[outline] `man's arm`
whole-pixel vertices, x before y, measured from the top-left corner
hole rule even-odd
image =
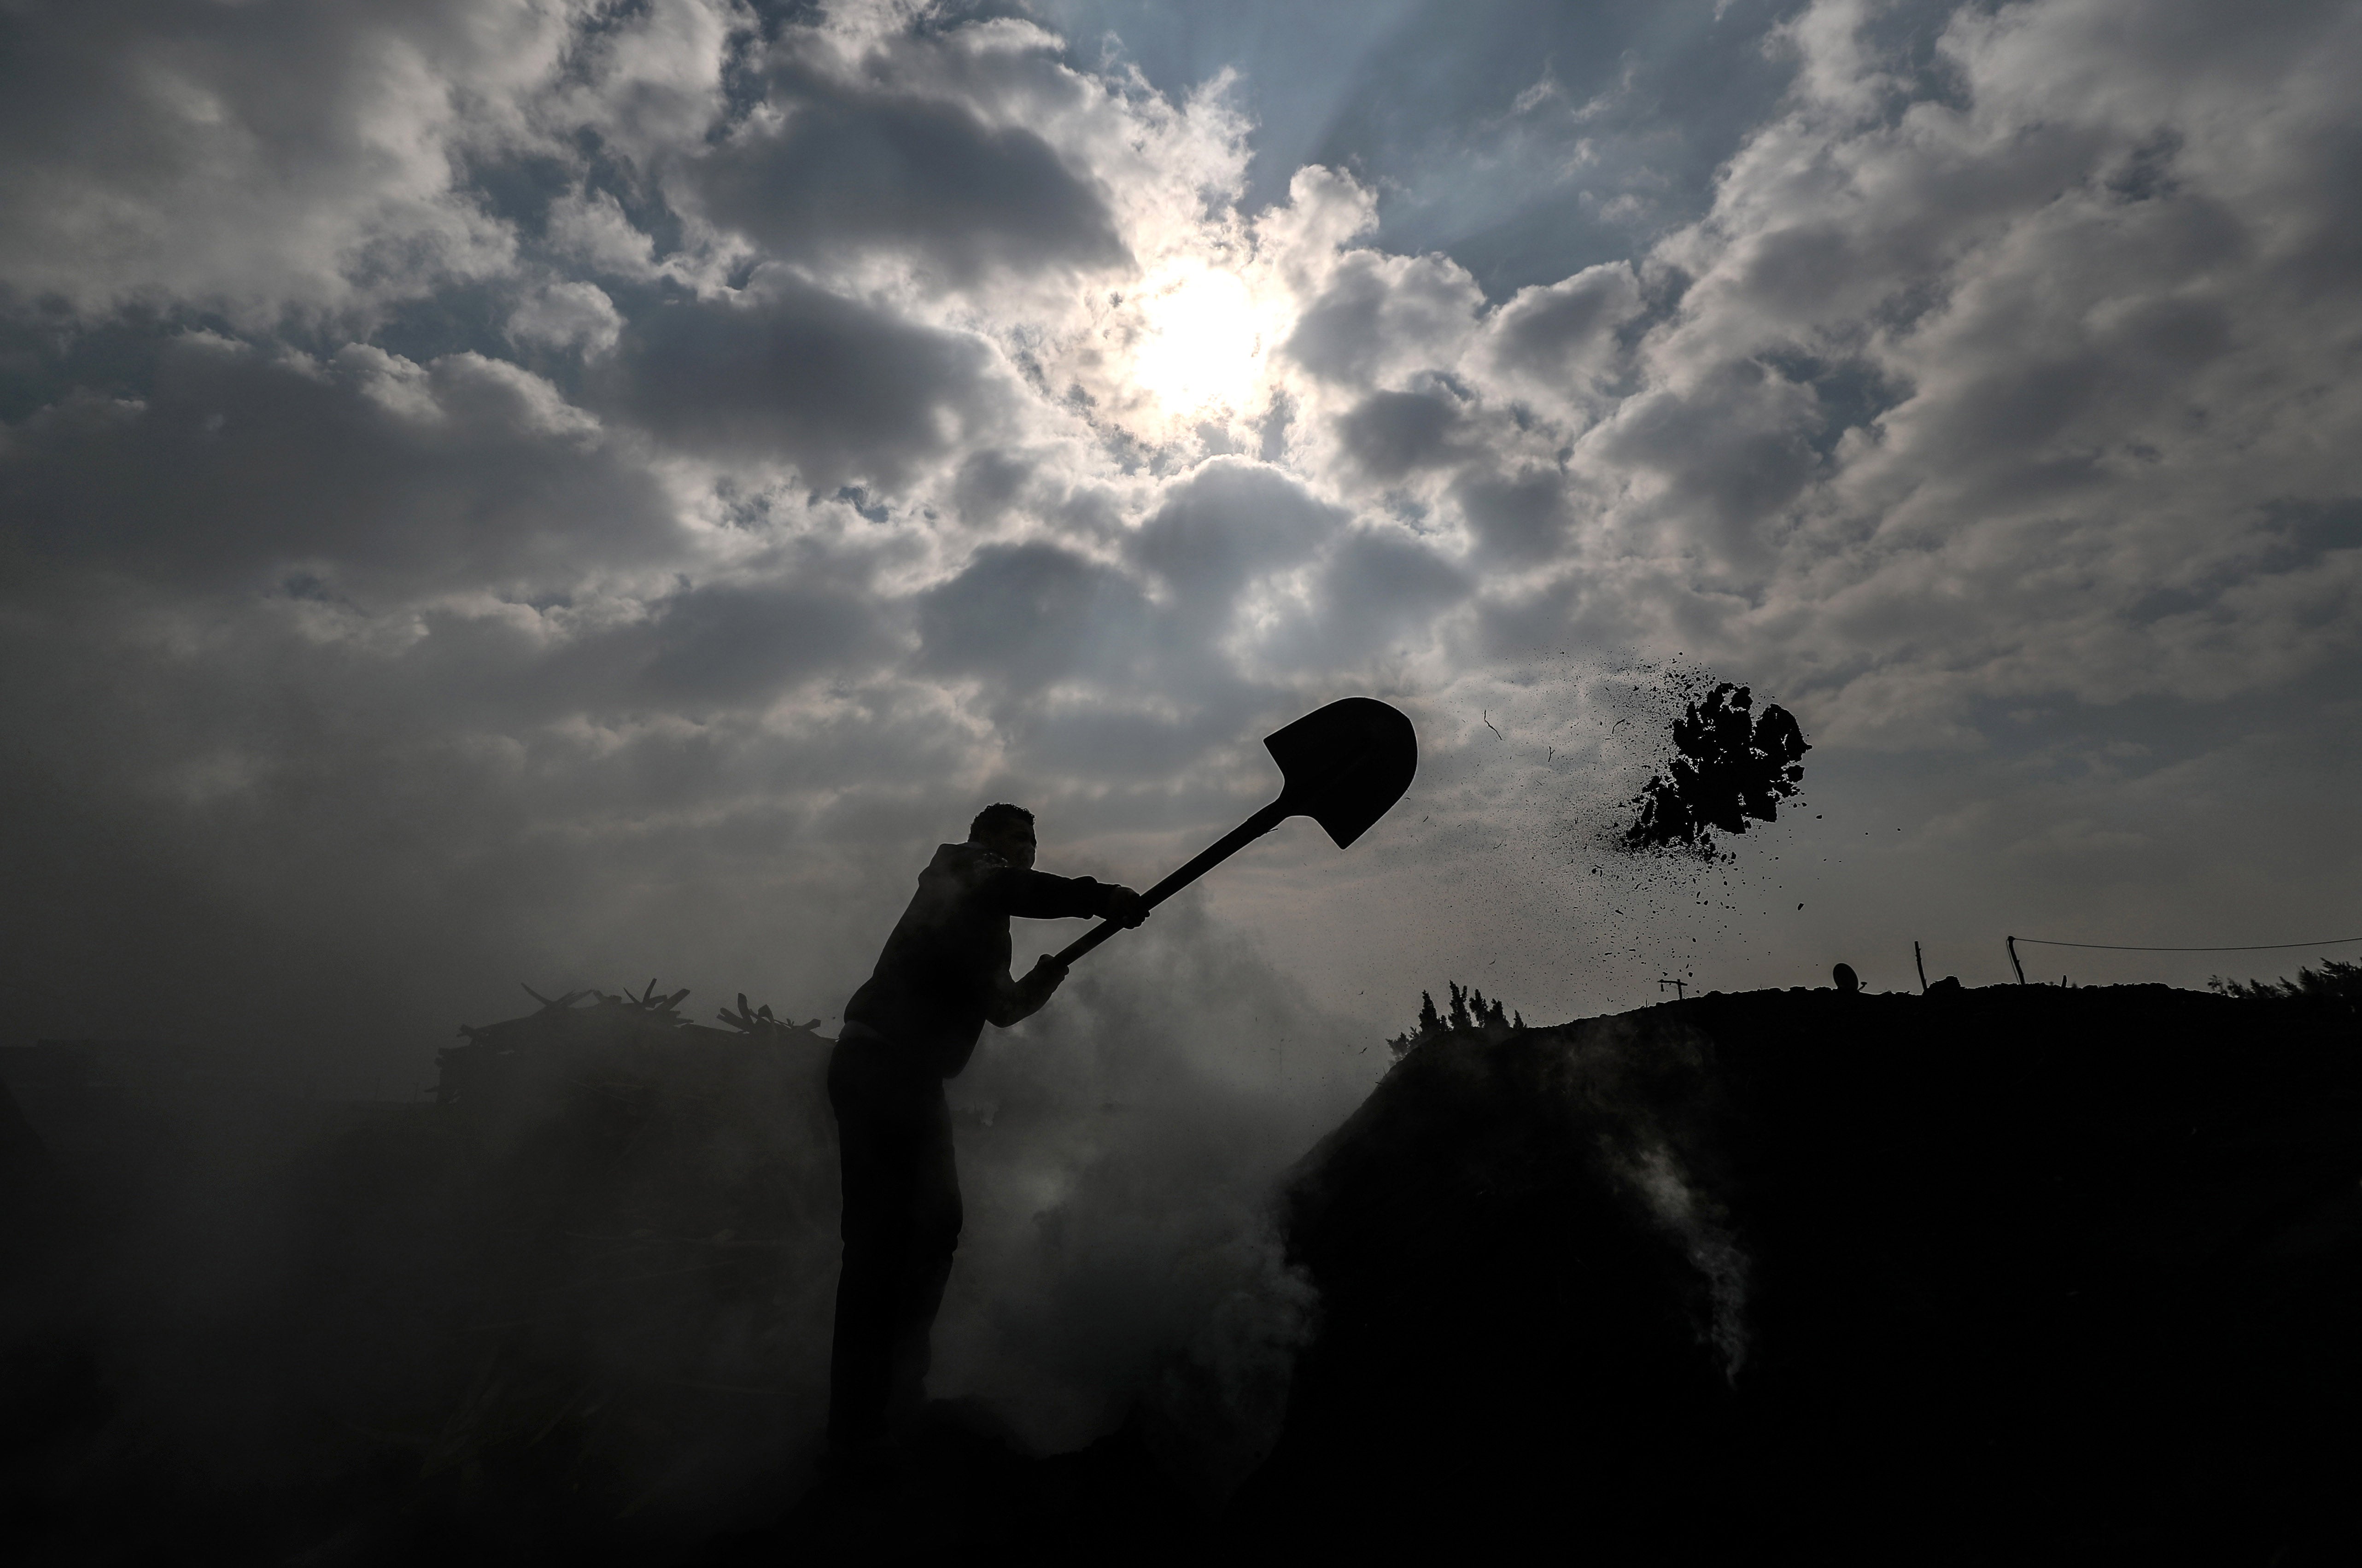
[[[1065,977],[1068,969],[1049,955],[1043,955],[1022,980],[998,976],[986,1014],[988,1021],[998,1027],[1008,1028],[1041,1009]]]
[[[1113,919],[1126,927],[1138,926],[1148,914],[1135,890],[1118,885],[1101,884],[1089,878],[1064,878],[1046,873],[1011,868],[998,873],[993,881],[999,906],[1010,915],[1037,919],[1094,917]]]

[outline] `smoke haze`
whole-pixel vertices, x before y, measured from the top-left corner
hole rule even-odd
[[[1347,854],[1296,821],[1086,964],[1045,1013],[986,1044],[955,1090],[969,1226],[938,1338],[938,1389],[987,1401],[1036,1445],[1075,1444],[1131,1410],[1214,1493],[1258,1451],[1318,1305],[1278,1257],[1264,1207],[1275,1178],[1366,1093],[1424,989],[1474,983],[1540,1023],[1652,1002],[1661,982],[1729,992],[1819,980],[1841,958],[1876,992],[1910,985],[1911,944],[1972,985],[2010,977],[2003,935],[2191,946],[2345,934],[2362,860],[2362,469],[2359,8],[2333,0],[2233,8],[2186,0],[1722,0],[1251,5],[1112,0],[381,0],[138,4],[0,7],[0,939],[13,957],[8,1044],[67,1038],[209,1044],[239,1061],[237,1092],[189,1089],[119,1170],[28,1098],[28,1118],[121,1243],[58,1301],[101,1300],[111,1386],[227,1482],[278,1463],[298,1409],[337,1412],[323,1456],[448,1365],[349,1358],[359,1318],[296,1331],[285,1304],[392,1292],[421,1346],[486,1320],[421,1277],[532,1282],[437,1232],[447,1213],[553,1223],[503,1132],[479,1130],[450,1178],[370,1117],[420,1099],[454,1031],[523,1011],[520,991],[688,986],[696,1020],[738,993],[832,1033],[932,851],[995,799],[1038,812],[1044,869],[1146,887],[1275,794],[1260,736],[1341,695],[1377,696],[1415,720],[1423,767],[1409,795]],[[748,1182],[784,1285],[757,1293],[720,1209],[624,1225],[600,1187],[550,1270],[663,1266],[662,1310],[570,1319],[552,1365],[640,1365],[650,1322],[706,1324],[637,1406],[800,1464],[822,1375],[835,1180],[813,1079],[784,1076],[759,1130],[652,1121],[650,1190]],[[1613,853],[1689,689],[1727,679],[1792,713],[1813,749],[1805,795],[1710,864]],[[1745,1286],[1686,1161],[1626,1164],[1728,1304]],[[443,1404],[591,1432],[585,1385],[469,1365]],[[541,1158],[594,1172],[651,1110],[591,1097]],[[383,1257],[342,1252],[307,1190],[388,1196]],[[2202,982],[2216,956],[2077,952],[2075,979]],[[601,1462],[660,1488],[666,1439],[613,1426]],[[756,1368],[785,1406],[668,1406]],[[267,1151],[240,1095],[291,1129]]]

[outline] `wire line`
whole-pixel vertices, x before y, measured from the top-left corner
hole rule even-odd
[[[2016,937],[2011,939],[2023,944],[2104,950],[2163,952],[2215,952],[2275,950],[2320,947],[2362,943],[2362,936],[2315,942],[2225,946],[2153,946],[2136,944],[2109,944]]]

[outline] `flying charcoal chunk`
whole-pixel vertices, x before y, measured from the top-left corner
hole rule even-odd
[[[1810,748],[1794,717],[1777,705],[1768,705],[1760,716],[1752,715],[1750,690],[1727,682],[1717,685],[1703,701],[1689,704],[1672,729],[1674,753],[1664,774],[1654,775],[1631,803],[1639,809],[1622,841],[1632,849],[1679,847],[1711,859],[1716,850],[1711,830],[1743,834],[1749,820],[1776,821],[1778,801],[1797,794],[1803,775],[1801,756]]]

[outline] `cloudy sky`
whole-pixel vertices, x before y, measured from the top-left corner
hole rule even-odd
[[[1225,1036],[1273,1075],[1365,1082],[1425,989],[1466,979],[1548,1021],[1653,1001],[1661,975],[1727,989],[1821,982],[1840,957],[1882,988],[1910,984],[1911,941],[1971,984],[2005,978],[2004,933],[2127,944],[2268,943],[2359,934],[2362,623],[2362,7],[2341,3],[1411,0],[1043,0],[977,5],[568,0],[0,2],[0,668],[16,1032],[237,1038],[303,1048],[361,1090],[408,1091],[455,1023],[511,1015],[534,986],[692,985],[698,1014],[741,988],[798,1017],[837,1014],[931,849],[995,798],[1039,811],[1047,867],[1147,884],[1273,792],[1260,736],[1327,699],[1368,692],[1413,714],[1426,766],[1397,813],[1345,855],[1295,823],[1100,957],[1101,981],[1183,1013],[1222,993]],[[1738,679],[1802,721],[1808,801],[1712,868],[1634,860],[1605,845],[1663,746],[1670,691]],[[2192,983],[2301,959],[2047,951],[2037,974]]]

